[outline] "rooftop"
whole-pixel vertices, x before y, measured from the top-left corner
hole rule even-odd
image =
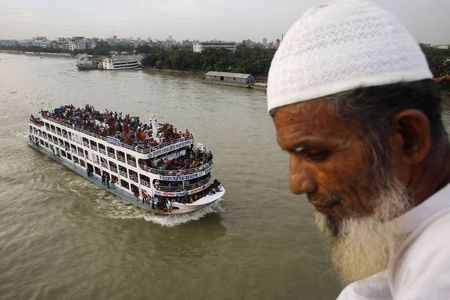
[[[44,119],[49,119],[66,126],[74,128],[85,133],[108,141],[112,138],[116,140],[121,146],[144,154],[153,152],[176,143],[192,139],[193,135],[187,130],[184,132],[178,131],[172,124],[166,123],[162,124],[154,120],[152,124],[147,124],[140,121],[139,117],[134,117],[127,115],[123,116],[122,113],[113,112],[106,110],[103,112],[96,110],[92,105],[87,105],[83,108],[76,108],[72,105],[67,105],[50,111],[41,111],[41,114]]]

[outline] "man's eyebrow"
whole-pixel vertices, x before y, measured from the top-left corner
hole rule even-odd
[[[305,140],[293,144],[289,147],[286,150],[290,152],[300,152],[306,150],[312,149],[323,148],[324,147],[323,143],[318,142],[309,140]]]

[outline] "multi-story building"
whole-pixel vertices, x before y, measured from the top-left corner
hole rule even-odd
[[[32,46],[44,48],[47,48],[47,45],[49,42],[45,36],[39,36],[32,39]]]
[[[193,44],[193,52],[201,53],[203,50],[208,49],[226,49],[235,52],[236,50],[237,43],[236,42],[216,41],[208,41],[202,42],[198,41],[194,41]]]
[[[86,50],[88,47],[86,41],[84,37],[72,37],[72,39],[68,41],[68,48],[70,51],[79,50]]]

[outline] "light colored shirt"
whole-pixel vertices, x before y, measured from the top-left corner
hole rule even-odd
[[[392,221],[398,225],[401,232],[407,235],[406,240],[397,247],[391,246],[388,268],[384,271],[348,285],[339,295],[338,300],[352,300],[356,299],[373,300],[377,299],[414,300],[424,299],[433,300],[450,299],[450,183],[448,185],[417,206]]]

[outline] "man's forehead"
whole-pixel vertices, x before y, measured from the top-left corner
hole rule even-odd
[[[320,98],[320,99],[304,102],[296,103],[280,107],[275,110],[272,114],[276,127],[277,124],[282,125],[288,125],[294,123],[315,123],[321,121],[328,121],[332,116],[330,99],[326,98]]]
[[[273,115],[273,119],[276,129],[277,140],[282,148],[291,148],[293,145],[300,146],[304,143],[311,143],[316,144],[327,140],[336,139],[344,139],[350,135],[359,134],[358,127],[348,122],[340,120],[335,116],[333,107],[330,103],[329,99],[322,99],[321,101],[317,100],[283,106],[284,107],[277,108]]]

